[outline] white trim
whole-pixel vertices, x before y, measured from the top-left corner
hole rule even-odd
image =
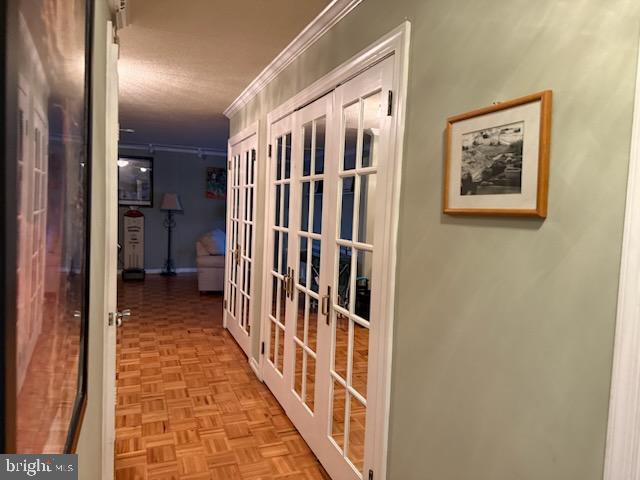
[[[354,56],[272,111],[267,116],[267,123],[268,127],[293,111],[326,93],[387,57],[395,53],[404,55],[405,43],[407,43],[410,29],[410,23],[406,21],[402,24],[365,49]],[[406,89],[406,80],[403,85],[398,85]],[[408,59],[402,60],[408,63]],[[394,80],[398,77],[394,76]]]
[[[281,72],[343,18],[353,10],[362,0],[332,0],[330,4],[308,25],[302,31],[242,92],[224,111],[224,115],[230,118],[246,105],[276,77]]]
[[[261,367],[257,360],[253,357],[249,357],[249,364],[251,368],[255,374],[258,379],[262,382],[263,380],[262,378]]]
[[[143,151],[149,154],[153,154],[157,151],[192,154],[200,156],[204,158],[205,156],[220,157],[227,157],[227,151],[222,149],[218,149],[206,147],[189,146],[179,145],[160,144],[124,143],[119,143],[119,150],[128,150]]]
[[[195,273],[198,271],[196,267],[183,267],[181,268],[177,268],[175,269],[176,273]],[[148,275],[155,274],[159,274],[164,270],[160,268],[154,268],[152,269],[145,269],[145,273]],[[118,274],[122,274],[122,269],[118,269]]]
[[[390,228],[383,247],[388,254],[387,267],[382,279],[383,289],[388,292],[384,307],[388,320],[385,331],[380,333],[386,338],[385,346],[382,352],[378,352],[381,357],[381,385],[383,389],[380,412],[383,414],[376,419],[376,431],[386,432],[382,435],[376,435],[381,441],[374,446],[374,466],[375,478],[387,478],[388,443],[391,390],[393,327],[395,318],[395,298],[397,247],[397,234],[398,230],[406,108],[407,102],[410,34],[410,22],[406,21],[399,26],[359,53],[272,111],[267,116],[267,141],[265,145],[267,149],[271,136],[272,125],[301,106],[329,91],[391,55],[395,56],[393,77],[394,103],[390,139],[392,156],[389,167],[392,174],[392,198],[389,222]],[[265,325],[269,318],[261,312],[269,312],[269,299],[263,294],[262,299],[260,321],[260,343],[264,342]],[[262,282],[263,293],[268,286],[270,272],[269,268],[270,264],[267,260],[263,263]],[[268,219],[269,212],[268,192],[264,204],[264,218]],[[265,227],[263,245],[268,245],[269,228]],[[261,354],[259,364],[261,373],[265,355]]]
[[[640,55],[638,58],[634,109],[626,204],[618,301],[611,393],[605,462],[604,480],[636,480],[640,478],[640,398],[640,334],[639,324],[640,300],[638,293],[640,289]]]
[[[259,121],[256,121],[238,133],[229,138],[228,143],[228,151],[224,154],[229,156],[230,160],[230,149],[237,144],[252,136],[258,134],[259,125]]]

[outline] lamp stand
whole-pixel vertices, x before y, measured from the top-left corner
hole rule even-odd
[[[165,261],[164,268],[160,275],[167,276],[173,276],[177,275],[175,270],[174,263],[172,256],[172,232],[176,225],[176,223],[173,217],[173,213],[170,209],[167,213],[167,216],[164,222],[164,225],[168,232],[167,251],[167,257]]]

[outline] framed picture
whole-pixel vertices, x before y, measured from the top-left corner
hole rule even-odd
[[[118,200],[120,206],[128,206],[153,207],[153,158],[145,157],[120,156],[118,160]]]
[[[449,118],[447,124],[444,191],[444,214],[535,216],[545,218],[547,211],[552,91],[545,91]]]
[[[206,198],[213,199],[225,199],[226,197],[227,174],[226,169],[215,167],[208,167],[206,174]]]

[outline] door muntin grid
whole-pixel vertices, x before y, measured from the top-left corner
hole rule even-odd
[[[229,263],[228,276],[229,288],[227,306],[227,311],[235,320],[238,309],[237,302],[240,295],[239,291],[240,283],[240,270],[239,266],[240,262],[239,250],[240,220],[240,192],[241,188],[240,181],[240,166],[241,154],[232,156],[231,163],[231,168],[229,173],[231,190],[230,193],[230,220],[227,249],[229,257]]]
[[[275,144],[275,157],[271,163],[272,169],[270,178],[273,191],[272,215],[269,221],[271,226],[271,255],[267,257],[271,264],[269,296],[271,304],[269,311],[268,353],[267,358],[281,377],[284,372],[285,330],[287,310],[287,296],[286,292],[289,270],[288,263],[291,186],[292,156],[292,132],[286,132],[276,137]]]
[[[315,409],[315,397],[317,357],[318,323],[321,317],[320,308],[321,299],[319,294],[322,245],[322,221],[324,198],[324,187],[325,177],[324,172],[326,128],[326,116],[323,115],[306,123],[301,127],[302,157],[302,167],[297,184],[299,203],[298,215],[300,219],[299,228],[295,235],[298,245],[297,274],[295,280],[295,325],[293,338],[294,362],[293,390],[297,398],[313,416]]]
[[[363,477],[367,404],[367,385],[369,366],[369,334],[372,322],[371,301],[373,258],[375,251],[374,237],[376,188],[379,161],[378,146],[383,113],[383,98],[381,90],[360,98],[342,108],[342,142],[338,177],[337,226],[335,244],[334,275],[333,283],[336,287],[332,293],[332,341],[330,371],[330,395],[329,436],[333,444],[359,475]]]
[[[241,184],[239,192],[242,198],[240,217],[240,233],[238,254],[240,266],[240,275],[238,307],[239,313],[238,324],[245,333],[250,336],[250,328],[251,286],[253,259],[253,245],[255,233],[255,205],[256,149],[252,148],[240,154],[241,172]]]

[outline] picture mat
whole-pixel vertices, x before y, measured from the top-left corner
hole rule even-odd
[[[537,205],[541,104],[541,99],[529,103],[453,123],[451,127],[451,137],[448,194],[448,208],[455,209],[504,209],[535,210]],[[462,151],[462,138],[464,134],[519,122],[524,122],[524,132],[521,194],[469,195],[460,195]]]

